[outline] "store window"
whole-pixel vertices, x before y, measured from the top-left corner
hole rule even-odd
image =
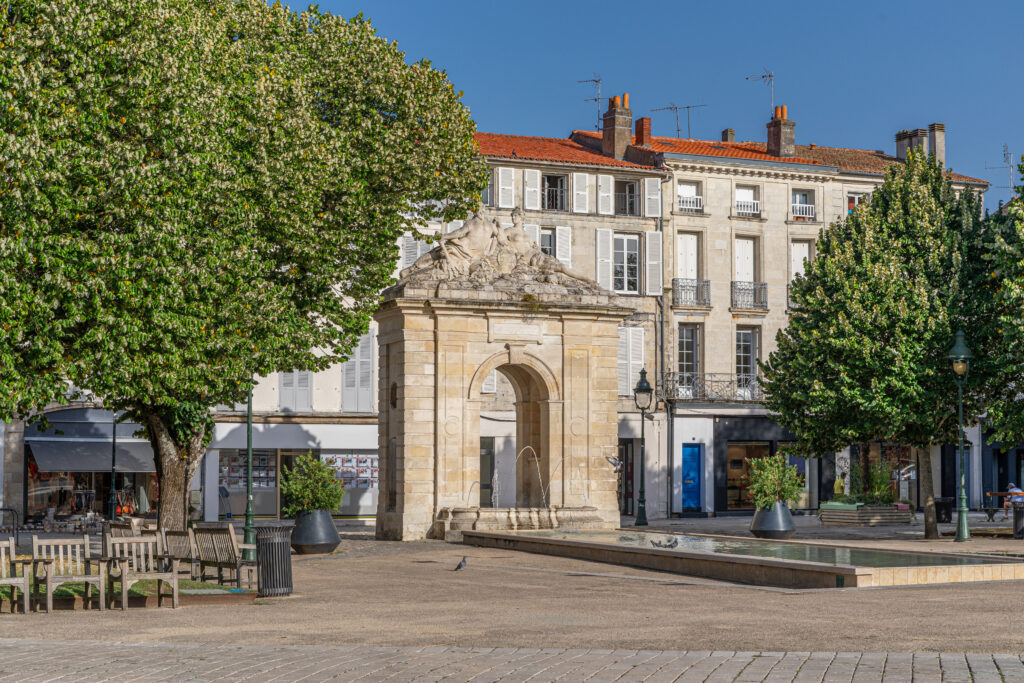
[[[727,446],[727,510],[751,510],[755,508],[749,492],[750,459],[767,457],[770,453],[770,442],[734,442],[730,441]]]
[[[221,500],[219,514],[225,517],[229,510],[233,516],[244,516],[246,511],[247,465],[247,452],[243,449],[222,449],[220,453],[220,470],[219,485],[228,492],[228,501]],[[278,517],[278,474],[276,449],[253,449],[253,506],[255,515]]]
[[[108,511],[110,496],[110,472],[78,472],[41,470],[31,452],[31,446],[26,457],[27,462],[26,483],[26,518],[63,518],[94,515],[106,517]],[[156,516],[159,491],[154,473],[134,472],[117,472],[115,479],[115,507],[121,511],[115,513],[136,516]]]

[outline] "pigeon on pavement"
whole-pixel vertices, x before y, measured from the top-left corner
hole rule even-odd
[[[463,556],[460,562],[456,566],[453,571],[459,571],[463,569],[467,566],[467,560],[466,556]]]
[[[672,538],[672,540],[666,543],[665,543],[663,547],[670,548],[676,548],[678,545],[678,538]]]
[[[653,547],[660,548],[665,547],[665,544],[660,541],[652,540],[651,539],[651,543]]]

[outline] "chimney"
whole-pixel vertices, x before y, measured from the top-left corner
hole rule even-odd
[[[945,126],[941,123],[931,123],[928,127],[928,137],[929,147],[931,151],[935,156],[937,161],[942,169],[946,170],[945,139]]]
[[[895,134],[896,152],[897,159],[902,160],[906,160],[909,148],[909,143],[911,132],[905,129],[899,131]]]
[[[783,106],[776,106],[773,119],[767,125],[767,153],[772,156],[781,157],[795,157],[795,122],[788,120],[787,115],[787,108]]]
[[[643,146],[652,144],[652,140],[651,121],[650,117],[644,117],[637,119],[635,126],[635,144],[638,145]]]
[[[731,128],[725,128],[721,133],[721,141],[726,142],[735,142],[735,130]]]
[[[901,130],[896,134],[897,158],[901,160],[905,160],[912,149],[919,148],[923,154],[928,155],[929,151],[929,131],[922,128],[910,130]],[[931,124],[940,127],[936,132],[942,135],[943,154],[944,156],[944,126],[941,124]]]
[[[617,159],[622,159],[631,140],[632,116],[631,111],[628,107],[629,101],[629,94],[625,93],[620,100],[619,95],[609,99],[609,107],[603,118],[602,153],[607,156],[611,156]]]

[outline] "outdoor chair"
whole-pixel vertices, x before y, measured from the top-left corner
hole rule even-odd
[[[197,580],[200,568],[198,554],[196,550],[193,530],[179,531],[172,531],[166,530],[162,532],[163,546],[168,557],[179,560],[181,564],[181,570],[188,570],[190,579]]]
[[[248,588],[252,586],[256,577],[257,568],[255,562],[243,559],[242,550],[255,549],[253,544],[238,544],[232,524],[216,528],[198,528],[193,531],[199,561],[200,581],[205,580],[207,567],[216,568],[218,582],[224,584],[224,569],[234,573],[234,583],[240,589],[243,571],[247,576],[246,580]]]
[[[128,593],[131,586],[141,580],[157,580],[157,605],[161,607],[164,596],[163,583],[168,582],[171,586],[172,607],[177,609],[179,602],[178,573],[180,560],[168,557],[162,551],[160,536],[135,536],[133,537],[108,537],[107,544],[110,549],[110,566],[107,576],[108,583],[107,592],[109,603],[112,608],[115,597],[113,585],[115,580],[120,581],[120,596],[122,610],[128,610]]]
[[[54,591],[61,585],[69,583],[83,583],[85,588],[83,605],[89,607],[92,597],[92,587],[97,587],[99,594],[99,609],[104,611],[106,596],[106,561],[91,554],[89,535],[78,538],[54,539],[40,539],[33,534],[32,545],[32,574],[34,583],[33,598],[38,611],[40,600],[40,590],[45,588],[47,613],[52,612]]]
[[[11,586],[11,612],[15,614],[17,599],[17,589],[22,591],[23,611],[27,615],[30,610],[30,590],[31,572],[29,568],[30,560],[16,560],[16,542],[12,536],[5,541],[0,541],[0,586]],[[21,573],[19,576],[17,567],[21,565]]]

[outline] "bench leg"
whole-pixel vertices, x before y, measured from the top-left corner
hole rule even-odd
[[[53,609],[53,595],[55,588],[53,581],[52,573],[48,570],[46,578],[46,609],[47,613],[52,613]]]
[[[98,590],[99,590],[99,607],[100,611],[105,611],[106,607],[106,579],[101,572],[100,578]]]
[[[157,587],[158,591],[157,595],[158,601],[158,608],[162,606],[163,592],[163,587],[164,581],[161,579],[157,579]]]
[[[31,607],[30,591],[22,589],[22,597],[24,614],[29,615]],[[13,608],[13,601],[14,593],[12,587],[12,610]],[[25,588],[27,589],[27,585]]]
[[[171,582],[172,590],[172,608],[176,610],[179,606],[179,590],[177,577],[173,578]]]

